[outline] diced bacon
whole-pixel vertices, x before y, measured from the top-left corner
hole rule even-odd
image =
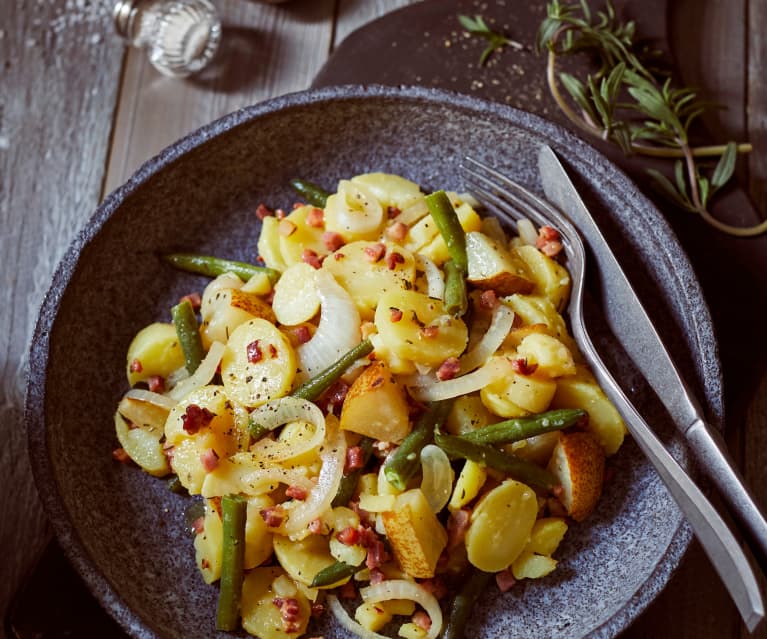
[[[380,243],[376,243],[365,247],[364,251],[367,261],[374,263],[378,262],[384,255],[386,251],[385,245]]]
[[[202,465],[206,472],[212,472],[218,467],[219,463],[219,457],[215,450],[211,448],[207,449],[201,454],[200,459]]]
[[[335,252],[334,254],[333,252],[333,258],[337,261],[339,261],[345,258],[346,257],[344,253],[339,252]]]
[[[192,305],[193,309],[198,310],[201,306],[202,301],[199,292],[194,292],[183,296],[179,301],[181,302],[188,301]]]
[[[291,485],[286,489],[285,494],[287,497],[298,500],[305,500],[308,495],[307,489],[301,486]]]
[[[350,546],[357,544],[360,540],[361,535],[358,529],[352,526],[348,526],[335,534],[337,538],[342,544]]]
[[[321,603],[315,602],[311,604],[311,615],[313,618],[317,618],[321,616],[325,611],[325,606]],[[321,637],[313,637],[312,639],[324,639]]]
[[[267,217],[274,216],[274,212],[262,203],[258,205],[256,211],[256,215],[258,219],[262,220]]]
[[[536,246],[541,252],[550,257],[554,257],[560,253],[563,249],[560,233],[552,227],[548,226],[542,226],[539,230],[538,236],[536,240]]]
[[[526,376],[534,373],[538,366],[537,364],[533,363],[529,363],[526,358],[513,358],[511,362],[512,369],[515,373]]]
[[[403,312],[399,309],[394,307],[389,307],[390,315],[390,319],[392,323],[396,323],[402,320],[403,316]]]
[[[278,354],[278,351],[275,345],[270,343],[268,346],[269,355],[271,359],[277,358]]]
[[[272,601],[279,609],[283,624],[283,627],[286,633],[292,633],[296,632],[300,629],[301,613],[298,600],[294,598],[287,598],[276,597]]]
[[[153,375],[146,380],[147,382],[149,391],[159,393],[163,393],[165,390],[165,380],[162,376],[158,375]]]
[[[191,435],[196,434],[202,428],[210,424],[215,415],[206,408],[202,408],[195,404],[189,404],[182,418],[184,431]]]
[[[457,375],[460,370],[460,361],[455,357],[450,357],[441,364],[436,373],[437,377],[440,381],[444,381],[452,379]]]
[[[325,534],[325,524],[320,517],[314,519],[309,523],[308,528],[311,534]]]
[[[424,630],[428,631],[431,626],[431,619],[425,611],[419,610],[413,614],[412,618],[412,622],[417,626]]]
[[[210,562],[206,557],[202,557],[201,560],[200,565],[203,570],[206,570],[210,568]]]
[[[498,305],[498,301],[497,296],[494,290],[491,289],[482,291],[479,297],[479,304],[480,308],[487,310],[492,310]]]
[[[292,205],[292,209],[294,210],[304,207],[302,206],[306,206],[301,202],[294,202]]]
[[[124,448],[120,447],[112,450],[112,458],[121,463],[129,463],[131,460]]]
[[[322,266],[322,261],[316,252],[311,249],[306,248],[302,251],[302,255],[301,257],[302,261],[308,264],[314,268],[318,269]]]
[[[327,231],[322,234],[322,241],[324,245],[328,251],[332,252],[336,251],[342,247],[345,243],[343,236],[340,233],[332,231]]]
[[[419,585],[434,596],[435,598],[440,599],[444,597],[448,594],[448,590],[447,586],[443,580],[437,577],[430,579],[425,579],[419,582]]]
[[[496,573],[495,577],[496,583],[501,592],[506,592],[510,589],[516,584],[516,580],[510,570],[507,569],[500,572]]]
[[[407,235],[409,229],[408,226],[401,222],[395,222],[386,229],[386,235],[391,239],[395,241],[400,241],[404,240]]]
[[[129,368],[130,372],[139,373],[143,372],[143,366],[141,362],[138,358],[134,358],[130,364]]]
[[[425,326],[421,329],[420,333],[427,339],[434,339],[438,337],[439,333],[439,326],[435,326]]]
[[[388,561],[390,557],[382,541],[377,539],[368,546],[367,545],[366,567],[370,569],[378,568],[387,561]]]
[[[273,506],[260,510],[260,515],[268,527],[272,528],[276,528],[280,526],[284,519],[284,514],[283,509],[278,506]]]
[[[370,584],[373,585],[383,582],[386,578],[385,574],[379,569],[373,569],[369,571]]]
[[[342,406],[350,386],[343,379],[339,379],[324,393],[320,402],[320,406],[325,413],[335,413],[335,409]]]
[[[465,509],[459,509],[451,513],[447,521],[448,544],[446,548],[452,549],[457,547],[463,543],[467,531],[470,523],[470,511]]]
[[[344,470],[345,473],[362,468],[364,465],[364,456],[363,449],[359,446],[352,446],[347,448],[345,465]]]
[[[174,454],[174,446],[166,442],[165,442],[162,449],[162,452],[170,464],[172,462]]]
[[[357,591],[353,581],[348,581],[340,587],[339,592],[340,598],[345,599],[357,599]]]
[[[285,211],[283,209],[279,208],[274,210],[276,211],[274,212],[275,216],[276,217],[280,220],[284,219],[286,215]]]
[[[387,215],[388,219],[393,219],[400,215],[401,211],[398,207],[392,206],[388,206],[387,209]]]
[[[247,362],[252,363],[256,363],[260,362],[263,358],[263,354],[260,347],[260,340],[255,340],[249,343],[246,347]]]
[[[297,326],[294,331],[297,340],[299,344],[303,344],[308,342],[311,338],[311,332],[307,326]]]
[[[386,257],[387,267],[391,270],[395,270],[397,265],[405,262],[405,259],[402,254],[393,251]]]
[[[321,208],[313,207],[307,215],[306,220],[307,225],[316,228],[320,228],[324,226],[324,212]]]
[[[201,534],[204,530],[204,516],[197,517],[192,523],[191,528],[192,532],[196,535]]]
[[[287,219],[282,219],[278,225],[278,234],[283,237],[288,237],[296,232],[297,228],[296,224],[291,221]]]
[[[566,509],[562,503],[555,497],[548,497],[546,504],[550,515],[556,517],[566,517],[567,513]]]

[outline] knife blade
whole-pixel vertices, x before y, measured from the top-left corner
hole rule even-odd
[[[666,408],[676,426],[685,437],[691,451],[723,498],[740,527],[753,554],[763,572],[767,573],[767,522],[735,466],[719,433],[705,421],[699,404],[662,341],[657,330],[597,224],[591,215],[565,169],[552,149],[545,145],[540,148],[538,163],[543,189],[548,199],[562,211],[578,229],[594,260],[605,299],[610,299],[610,304],[603,305],[604,316],[608,325],[634,363]],[[632,317],[630,324],[625,321],[626,317]]]

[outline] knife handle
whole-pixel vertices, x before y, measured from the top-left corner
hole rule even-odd
[[[730,456],[720,435],[710,427],[699,417],[685,433],[688,442],[703,470],[712,481],[727,504],[732,515],[739,525],[756,560],[763,572],[767,575],[767,522]]]

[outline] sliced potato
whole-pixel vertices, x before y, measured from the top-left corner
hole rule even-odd
[[[131,428],[117,411],[114,418],[117,439],[127,455],[146,472],[157,477],[162,477],[171,471],[161,443],[162,429],[139,427]]]
[[[511,568],[514,578],[518,580],[526,578],[533,579],[541,578],[549,574],[555,569],[558,562],[549,556],[540,555],[525,551],[512,563]]]
[[[557,388],[557,383],[548,377],[536,374],[524,375],[511,371],[508,376],[488,385],[480,391],[480,397],[487,408],[496,414],[503,417],[513,417],[542,412],[548,408]]]
[[[223,524],[219,513],[212,500],[206,498],[203,523],[203,531],[195,536],[194,541],[196,563],[206,584],[210,584],[218,580],[221,575],[221,571],[223,544]]]
[[[475,286],[482,289],[492,289],[499,295],[507,296],[516,293],[530,293],[535,286],[527,267],[526,262],[507,250],[502,244],[480,232],[473,231],[466,234],[466,246],[468,261],[468,269],[467,280]]]
[[[320,310],[320,300],[315,277],[316,269],[303,261],[289,267],[282,275],[275,285],[272,306],[276,320],[282,324],[293,326],[310,321]]]
[[[435,262],[437,265],[441,265],[449,259],[449,251],[441,234],[437,234],[427,245],[420,248],[418,252]],[[463,203],[456,208],[456,213],[462,227],[466,232],[479,231],[481,227],[481,219],[474,209],[467,203]]]
[[[385,625],[391,621],[393,616],[382,603],[374,603],[364,602],[356,608],[354,615],[356,621],[363,627],[372,632],[377,632],[382,629]]]
[[[542,333],[534,332],[522,339],[517,350],[518,355],[526,359],[529,363],[537,365],[536,372],[540,373],[552,378],[575,374],[576,368],[573,356],[565,344],[555,337]]]
[[[328,538],[321,535],[310,535],[300,540],[293,540],[281,535],[275,535],[273,539],[273,546],[276,557],[280,564],[293,579],[305,585],[309,586],[316,575],[322,570],[336,562],[330,551]],[[329,588],[339,586],[346,582],[348,577],[335,583],[322,588]]]
[[[461,435],[467,433],[495,422],[498,419],[487,409],[478,395],[464,395],[457,398],[453,403],[444,428],[450,433],[456,435]]]
[[[547,297],[558,311],[562,311],[566,306],[570,291],[571,283],[570,276],[565,268],[533,246],[526,245],[516,247],[512,250],[526,265],[535,283],[534,293]]]
[[[149,402],[130,397],[124,397],[118,405],[118,411],[124,418],[133,424],[142,427],[146,430],[154,431],[158,431],[158,438],[162,436],[165,424],[169,413],[168,409]]]
[[[562,487],[560,499],[570,517],[577,521],[582,521],[593,511],[601,495],[604,476],[605,453],[597,440],[590,432],[582,432],[562,433],[549,464],[549,469],[558,479]]]
[[[274,500],[268,495],[256,495],[248,498],[246,516],[245,539],[244,569],[248,570],[260,565],[271,556],[273,549],[273,533],[259,512],[274,505]]]
[[[555,552],[565,535],[568,529],[568,525],[564,519],[560,517],[545,517],[536,521],[531,532],[531,538],[525,550],[540,555],[550,556]]]
[[[363,185],[372,193],[384,208],[393,207],[403,210],[412,205],[424,197],[419,186],[415,183],[401,176],[380,172],[375,172],[358,175],[350,179],[352,183]]]
[[[278,236],[281,255],[288,267],[302,263],[303,252],[308,249],[320,255],[326,255],[328,251],[323,241],[322,236],[325,231],[324,226],[313,226],[307,223],[307,217],[316,207],[309,205],[304,205],[294,210],[278,223]]]
[[[451,497],[447,507],[452,511],[458,510],[473,500],[479,493],[486,481],[487,477],[487,470],[485,466],[471,460],[466,460],[457,480]]]
[[[153,376],[158,375],[165,378],[174,371],[184,366],[185,362],[184,355],[179,343],[174,324],[168,323],[154,323],[147,326],[137,333],[128,348],[126,370],[129,384],[132,386]]]
[[[502,298],[501,301],[514,311],[524,325],[544,324],[548,329],[550,334],[557,338],[565,344],[576,357],[579,353],[577,346],[567,330],[564,320],[550,299],[542,295],[531,295],[515,294]]]
[[[282,272],[287,269],[288,265],[281,253],[279,229],[279,220],[274,216],[266,216],[262,222],[262,226],[257,245],[259,255],[264,262],[268,267]]]
[[[261,567],[248,572],[245,577],[242,590],[241,611],[243,628],[251,635],[260,639],[294,639],[305,633],[311,614],[311,605],[301,589],[297,588],[289,594],[289,599],[294,599],[298,606],[298,620],[293,627],[289,627],[282,615],[280,606],[275,604],[275,598],[286,598],[284,582],[284,571],[278,567]]]

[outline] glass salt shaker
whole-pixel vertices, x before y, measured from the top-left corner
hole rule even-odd
[[[208,0],[117,0],[113,13],[116,31],[133,46],[146,49],[150,61],[155,68],[165,75],[173,77],[185,77],[201,70],[212,60],[221,39],[221,24],[214,5]]]

